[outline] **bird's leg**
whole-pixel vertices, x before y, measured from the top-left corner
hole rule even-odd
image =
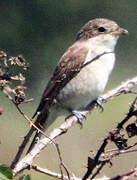
[[[95,100],[90,103],[85,109],[85,111],[75,110],[68,109],[69,113],[70,112],[77,117],[78,121],[78,122],[81,126],[82,128],[83,124],[83,120],[86,119],[86,114],[85,113],[86,111],[91,109],[92,107],[96,105],[100,107],[103,112],[104,110],[104,103],[103,105],[104,101],[104,98],[100,96],[101,97],[99,97]]]
[[[73,110],[72,113],[73,114],[77,117],[78,121],[78,122],[82,128],[83,125],[83,120],[87,118],[86,117],[85,111],[83,111]]]
[[[104,104],[103,106],[104,100],[104,98],[100,96],[99,98],[98,96],[98,98],[87,105],[86,110],[90,111],[90,110],[96,106],[99,106],[103,112],[104,108]]]
[[[99,96],[96,100],[97,105],[101,108],[102,111],[104,111],[104,98],[100,96],[100,98]]]

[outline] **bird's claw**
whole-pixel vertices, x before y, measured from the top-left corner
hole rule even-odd
[[[81,111],[73,110],[72,113],[73,114],[77,117],[78,121],[78,123],[79,123],[82,128],[83,126],[83,120],[86,119],[86,115],[84,111]]]
[[[103,101],[104,103],[104,98],[102,98],[101,96],[97,98],[96,102],[99,107],[100,107],[102,112],[104,111],[104,106]]]

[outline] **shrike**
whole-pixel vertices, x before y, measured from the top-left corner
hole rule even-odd
[[[45,89],[43,94],[39,105],[33,117],[37,116],[35,123],[39,128],[43,130],[56,119],[59,115],[67,112],[72,113],[76,115],[80,123],[83,115],[82,113],[85,109],[88,104],[94,101],[98,102],[98,98],[103,92],[113,68],[115,63],[115,48],[118,39],[120,35],[127,34],[128,31],[118,26],[116,22],[106,19],[100,18],[91,20],[84,25],[78,33],[75,42],[67,50],[61,58],[52,76]],[[41,134],[37,131],[35,137],[32,143],[35,144],[36,138]],[[32,127],[33,131],[35,129]],[[33,147],[31,146],[29,150]]]

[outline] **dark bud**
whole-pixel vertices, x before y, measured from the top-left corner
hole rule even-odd
[[[127,147],[127,139],[124,137],[125,136],[118,133],[116,133],[118,132],[114,130],[114,131],[110,133],[110,140],[115,143],[115,145],[119,148],[117,149],[121,149],[119,150],[123,149]]]
[[[21,93],[23,94],[21,94],[17,96],[16,94],[15,98],[15,101],[19,104],[23,102],[26,98],[25,94]]]
[[[133,136],[137,135],[137,124],[136,123],[133,123],[129,124],[126,128],[127,133],[129,137],[133,137]]]
[[[24,70],[27,70],[29,67],[29,63],[25,61],[27,60],[22,56],[24,55],[19,55],[15,57],[12,57],[9,59],[11,63],[11,65],[15,65],[22,66]]]
[[[25,63],[26,61],[24,57],[22,56],[24,55],[19,55],[17,56],[18,60],[22,63]]]
[[[117,137],[114,142],[116,145],[120,150],[126,148],[127,146],[127,139],[122,137]]]

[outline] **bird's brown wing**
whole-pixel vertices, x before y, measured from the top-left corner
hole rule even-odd
[[[43,111],[48,111],[59,93],[63,88],[70,80],[74,78],[81,69],[81,67],[84,63],[88,50],[89,49],[83,48],[79,48],[77,51],[76,48],[72,47],[63,55],[58,65],[55,70],[53,75],[48,84],[44,92],[39,105],[33,117],[38,113],[36,112],[42,112],[43,108],[45,110]]]
[[[51,106],[59,93],[63,88],[70,80],[74,78],[81,69],[81,68],[84,63],[88,50],[89,49],[83,48],[79,48],[79,49],[72,47],[67,51],[68,52],[64,54],[55,70],[53,75],[46,87],[42,97],[39,105],[33,117],[34,117],[38,114],[38,115],[35,121],[35,125],[42,130],[46,128],[45,125],[45,123],[49,114],[49,111]],[[37,141],[37,137],[39,137],[40,139],[41,134],[40,132],[36,132],[36,134],[27,152],[28,154],[34,146]],[[31,129],[31,133],[32,132],[35,130],[33,126]],[[39,115],[38,113],[39,111],[40,113]]]

